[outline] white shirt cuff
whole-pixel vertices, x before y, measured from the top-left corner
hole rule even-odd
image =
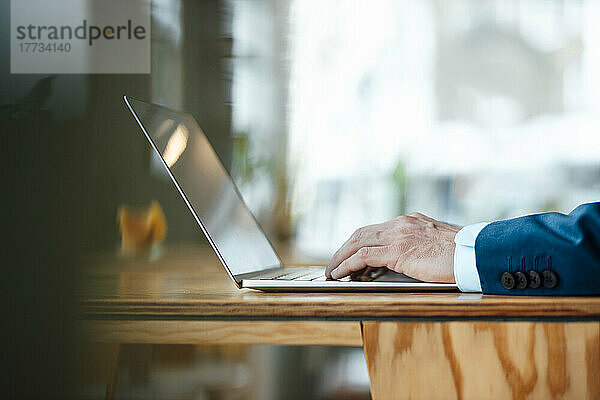
[[[454,240],[456,244],[454,259],[454,274],[456,283],[459,289],[463,292],[481,292],[481,286],[476,265],[475,242],[477,237],[480,232],[489,223],[480,223],[469,225],[462,228],[456,235]]]

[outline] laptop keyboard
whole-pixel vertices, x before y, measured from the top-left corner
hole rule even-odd
[[[286,268],[284,271],[280,270],[268,273],[257,278],[261,280],[284,280],[307,281],[324,281],[327,279],[324,275],[324,268],[318,267],[296,267],[292,268]],[[343,281],[351,279],[348,277],[341,279]]]
[[[325,278],[322,270],[316,270],[318,271],[311,270],[304,270],[302,271],[295,271],[284,274],[276,277],[275,279],[280,280],[293,280],[306,281],[310,281],[321,278]]]

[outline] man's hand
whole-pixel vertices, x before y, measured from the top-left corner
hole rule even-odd
[[[357,230],[334,255],[325,272],[326,278],[339,279],[368,267],[384,267],[422,281],[454,283],[453,260],[455,247],[454,238],[460,228],[455,226],[440,222],[419,213],[415,213],[408,216],[400,216],[385,223],[367,226]]]

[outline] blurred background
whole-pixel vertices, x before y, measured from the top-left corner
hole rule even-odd
[[[8,343],[8,354],[30,351],[31,357],[13,364],[13,374],[25,374],[32,359],[43,364],[46,357],[30,349],[53,348],[58,354],[69,338],[62,324],[74,313],[71,300],[76,272],[83,268],[90,254],[115,251],[120,241],[115,216],[120,204],[145,206],[154,198],[162,205],[169,227],[165,245],[206,242],[180,197],[163,173],[121,99],[124,94],[193,113],[233,176],[243,195],[277,249],[290,248],[324,263],[356,228],[414,211],[460,225],[552,210],[568,212],[580,203],[600,200],[600,12],[600,2],[592,0],[394,0],[351,1],[269,0],[152,0],[152,73],[148,75],[10,75],[9,62],[10,1],[2,0],[2,14],[0,115],[5,142],[6,182],[6,210],[27,210],[23,213],[6,212],[7,265],[24,265],[5,271],[6,296],[26,302],[53,335],[27,337]],[[281,398],[281,382],[297,387],[294,398],[336,398],[336,381],[358,398],[369,398],[367,372],[361,349],[260,346],[226,349],[141,347],[132,350],[117,394],[121,398],[167,398],[168,391],[159,396],[154,388],[178,381],[182,392],[170,391],[174,398],[202,398],[183,389],[185,381],[196,390],[205,365],[222,366],[225,376],[234,368],[240,378],[233,393],[213,394],[213,398]],[[15,333],[37,324],[7,302]],[[57,385],[66,379],[58,369],[46,377],[46,385]],[[88,397],[103,396],[92,387],[83,392]],[[24,277],[35,277],[29,288],[19,283]],[[176,362],[190,366],[177,375]],[[258,393],[255,377],[265,379]],[[63,310],[49,321],[48,314]]]

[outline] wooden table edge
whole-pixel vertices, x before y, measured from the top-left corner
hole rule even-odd
[[[297,345],[317,345],[362,347],[362,331],[360,321],[303,321],[297,320],[277,321],[203,320],[80,320],[76,324],[79,333],[87,340],[94,343],[145,344],[186,344],[209,345],[242,344]]]

